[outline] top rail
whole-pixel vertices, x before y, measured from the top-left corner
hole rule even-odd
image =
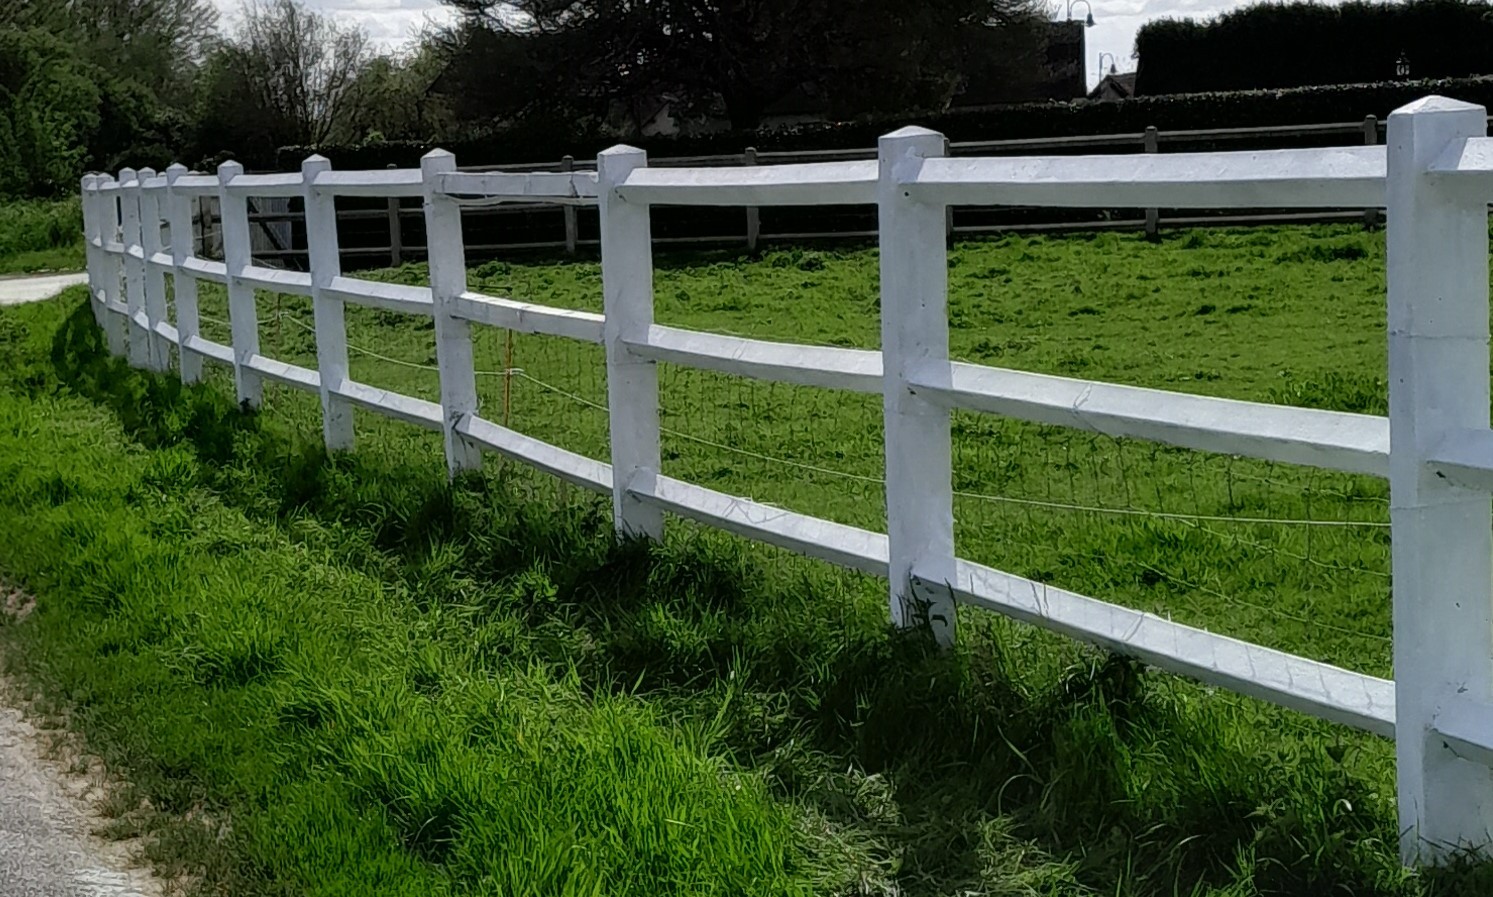
[[[450,196],[471,196],[500,201],[527,202],[542,201],[547,203],[595,205],[597,196],[597,175],[593,172],[569,172],[565,173],[543,172],[524,173],[502,172],[482,173],[454,172],[442,175],[437,182],[437,192]]]
[[[193,174],[179,176],[170,189],[180,194],[188,196],[209,196],[216,195],[219,190],[219,178],[215,175]]]
[[[423,179],[419,169],[387,169],[383,170],[347,171],[331,170],[318,174],[312,183],[313,190],[341,196],[390,197],[417,197],[423,195]]]
[[[1011,205],[1057,207],[1269,208],[1376,208],[1385,206],[1385,148],[1375,146],[1244,152],[990,158],[928,158],[915,170],[899,172],[900,179],[918,201],[951,205]]]
[[[1429,171],[1433,176],[1444,179],[1453,177],[1460,188],[1476,189],[1493,200],[1493,137],[1473,137],[1457,143],[1431,165]]]
[[[849,205],[874,203],[879,166],[874,162],[827,162],[731,168],[640,168],[633,171],[617,189],[618,196],[626,201],[655,204],[730,206],[773,205]]]
[[[259,197],[297,197],[303,194],[303,180],[299,171],[290,173],[256,174],[240,174],[229,179],[223,186],[230,194]],[[180,178],[178,184],[185,179]]]

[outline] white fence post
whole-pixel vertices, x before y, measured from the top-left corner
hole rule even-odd
[[[170,246],[174,270],[172,281],[178,342],[178,368],[182,382],[188,385],[201,379],[202,357],[186,348],[188,341],[199,335],[200,327],[196,279],[182,274],[182,266],[195,252],[192,219],[192,198],[177,192],[175,185],[178,178],[187,173],[186,167],[178,163],[167,168],[166,216],[170,227]]]
[[[252,254],[246,197],[230,193],[226,186],[232,179],[243,174],[243,165],[229,160],[218,167],[221,229],[227,281],[228,306],[234,355],[233,367],[237,399],[241,404],[255,409],[262,404],[262,385],[260,377],[248,365],[252,357],[259,354],[259,335],[254,287],[242,281],[242,273],[251,263]]]
[[[103,253],[93,245],[93,241],[99,238],[99,195],[96,190],[100,180],[95,174],[86,174],[81,179],[81,206],[85,247],[85,261],[89,292],[89,304],[99,328],[105,329],[106,310],[99,299],[102,266],[100,257]]]
[[[127,352],[127,322],[124,317],[109,310],[109,304],[122,301],[123,258],[117,254],[101,249],[99,255],[100,261],[99,284],[104,293],[104,310],[105,332],[111,355],[123,358]],[[123,202],[123,191],[115,190],[108,193],[101,193],[98,198],[98,224],[101,244],[116,243],[120,242],[120,209]],[[96,183],[100,188],[109,183],[114,183],[112,177],[102,174]]]
[[[337,395],[337,391],[349,376],[344,302],[328,293],[333,280],[340,275],[340,248],[337,226],[335,196],[317,191],[312,184],[318,175],[331,169],[331,162],[321,155],[312,155],[302,162],[304,215],[312,290],[312,297],[324,440],[327,452],[348,451],[355,446],[353,410],[349,403]]]
[[[915,202],[898,181],[915,175],[923,159],[945,155],[945,137],[925,129],[909,126],[879,139],[879,212],[882,350],[884,371],[886,502],[892,620],[899,627],[929,626],[938,644],[951,645],[955,636],[955,604],[948,588],[954,577],[950,412],[916,395],[906,383],[913,373],[945,381],[950,377],[946,307],[947,263],[945,207]]]
[[[443,150],[434,150],[421,158],[428,267],[432,293],[437,360],[443,417],[442,424],[448,473],[453,476],[464,470],[481,469],[481,448],[461,436],[455,429],[463,419],[476,414],[478,407],[473,348],[469,322],[453,315],[455,301],[467,288],[461,208],[440,190],[442,176],[457,170],[455,156]]]
[[[1457,757],[1431,731],[1440,705],[1450,700],[1488,701],[1493,695],[1493,524],[1489,494],[1453,487],[1426,467],[1427,454],[1451,431],[1489,428],[1488,212],[1484,194],[1433,179],[1426,171],[1432,162],[1464,139],[1487,133],[1484,107],[1432,96],[1395,111],[1389,118],[1387,209],[1391,525],[1397,776],[1402,858],[1408,863],[1442,862],[1462,847],[1487,847],[1493,828],[1493,770]]]
[[[639,358],[626,347],[625,340],[646,340],[653,321],[653,272],[650,211],[647,204],[630,203],[616,196],[616,189],[634,169],[647,166],[646,152],[629,146],[617,146],[602,152],[597,159],[604,308],[603,332],[606,355],[611,455],[613,471],[614,520],[619,536],[662,539],[664,518],[661,509],[644,504],[630,494],[629,487],[651,490],[660,469],[657,372],[653,361]]]
[[[163,251],[160,202],[158,193],[145,190],[145,181],[156,176],[154,169],[144,168],[138,172],[141,184],[140,201],[142,248],[144,259],[144,309],[148,326],[147,341],[149,352],[149,367],[156,372],[168,371],[170,364],[169,342],[155,329],[157,324],[168,320],[164,270],[151,263],[152,256]]]
[[[139,321],[144,312],[145,267],[142,257],[142,237],[140,200],[141,196],[139,174],[135,169],[125,168],[120,171],[121,238],[125,251],[123,263],[127,312],[127,349],[130,366],[147,368],[150,360],[149,334]]]

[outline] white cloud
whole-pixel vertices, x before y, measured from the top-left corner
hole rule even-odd
[[[355,25],[364,29],[375,43],[385,49],[395,49],[409,43],[428,22],[445,23],[455,19],[451,9],[436,0],[304,0],[307,6],[344,25]],[[214,0],[222,16],[223,24],[230,28],[246,4],[243,0]]]

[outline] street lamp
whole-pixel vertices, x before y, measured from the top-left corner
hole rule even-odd
[[[1110,65],[1108,71],[1109,76],[1117,74],[1116,58],[1113,53],[1102,52],[1098,54],[1098,67],[1101,72],[1104,70],[1104,60],[1107,56],[1110,60]]]
[[[1407,77],[1410,73],[1410,63],[1406,55],[1402,52],[1398,57],[1395,63],[1395,73],[1396,77],[1401,78]]]
[[[1086,27],[1093,27],[1095,23],[1092,12],[1092,7],[1088,0],[1068,0],[1066,9],[1068,22],[1073,20],[1072,12],[1075,5],[1082,3],[1087,11],[1085,22]]]

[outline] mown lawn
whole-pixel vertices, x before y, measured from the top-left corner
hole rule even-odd
[[[38,612],[0,630],[6,665],[128,773],[156,813],[121,815],[120,827],[154,831],[156,858],[198,872],[204,893],[693,894],[1484,894],[1487,870],[1418,877],[1398,869],[1390,745],[1108,658],[981,612],[963,615],[959,648],[944,656],[887,630],[884,585],[675,522],[665,546],[612,546],[605,504],[493,460],[482,475],[446,488],[438,438],[362,414],[354,456],[323,459],[314,399],[270,387],[262,414],[239,413],[222,372],[192,391],[107,361],[79,290],[53,303],[0,312],[0,572],[39,594]],[[970,558],[1383,676],[1389,664],[1385,488],[1375,481],[1179,452],[970,415],[956,421],[959,550]],[[951,337],[958,357],[1026,369],[1254,399],[1383,412],[1383,238],[1351,228],[1184,233],[1155,246],[1120,235],[966,244],[951,251]],[[746,383],[670,368],[662,372],[666,473],[872,528],[881,526],[879,400]],[[875,253],[790,250],[747,261],[728,255],[661,258],[657,289],[660,322],[763,337],[862,347],[876,345]],[[478,355],[486,416],[605,458],[604,382],[597,348],[482,330]],[[434,398],[430,323],[353,308],[348,329],[358,379]],[[486,263],[472,272],[480,289],[568,307],[597,308],[598,267],[579,263]],[[314,355],[305,300],[263,296],[261,335],[265,353],[308,364]],[[222,296],[204,289],[204,315],[222,320]],[[420,283],[414,266],[375,275]]]

